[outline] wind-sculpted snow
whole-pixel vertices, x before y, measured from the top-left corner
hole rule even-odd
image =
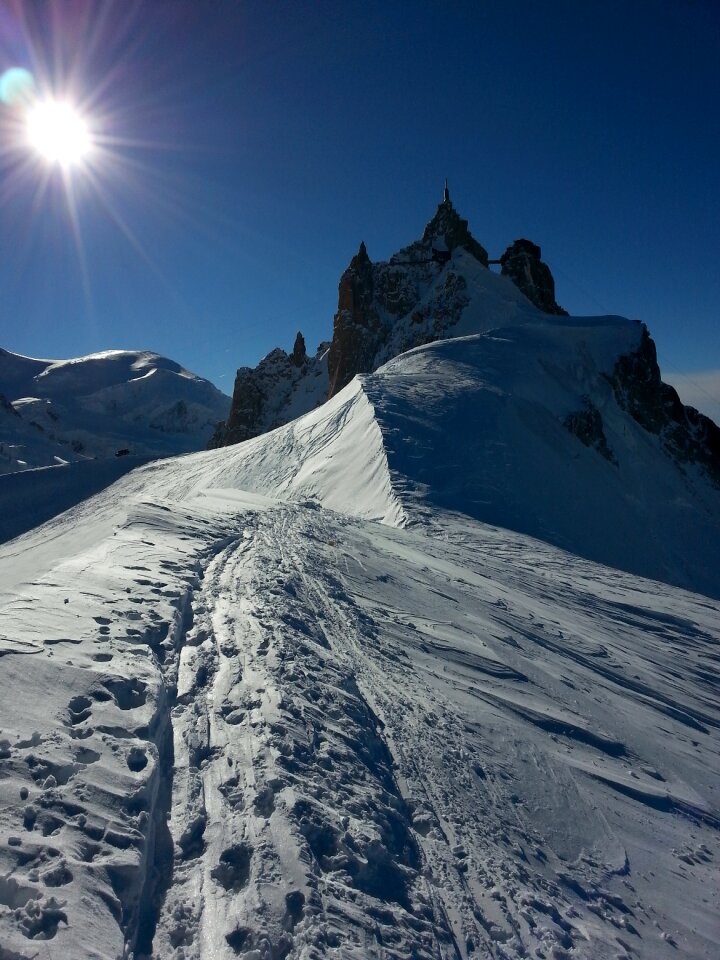
[[[648,432],[619,407],[609,378],[619,357],[631,354],[641,340],[642,326],[622,318],[546,318],[530,322],[420,347],[392,360],[374,374],[357,378],[324,406],[272,432],[216,454],[197,455],[185,460],[178,492],[199,491],[209,485],[252,490],[289,499],[310,498],[340,512],[397,525],[431,522],[438,510],[459,513],[496,526],[529,535],[598,562],[720,598],[720,491],[699,465],[681,463],[669,456],[660,437]],[[593,410],[602,431],[602,442],[594,445],[569,427],[574,415]]]
[[[314,499],[294,503],[231,489],[230,477],[252,479],[239,447],[138,469],[103,493],[0,550],[0,956],[16,958],[321,958],[713,957],[717,940],[718,777],[718,604],[705,598],[593,564],[522,535],[437,511],[424,526],[396,527],[325,509]],[[274,469],[297,478],[298,449],[320,458],[322,423],[315,419],[301,441],[280,430],[264,440],[288,454]],[[353,428],[358,457],[363,437],[376,444],[361,395],[350,391],[324,410]]]
[[[382,434],[393,488],[407,518],[416,522],[432,518],[438,509],[455,511],[493,525],[524,533],[601,563],[720,597],[720,490],[698,465],[678,463],[664,451],[660,437],[647,432],[618,406],[608,377],[618,357],[635,349],[642,329],[628,320],[613,318],[566,318],[530,326],[508,327],[482,335],[435,343],[407,353],[363,380],[363,390],[373,406]],[[583,443],[568,427],[568,416],[585,408],[593,409],[604,429],[602,445]]]
[[[59,516],[0,547],[0,959],[253,960],[404,960],[714,958],[718,939],[719,643],[717,499],[699,469],[680,467],[618,407],[607,374],[640,337],[640,327],[617,318],[548,320],[417,349],[358,380],[302,419],[238,446],[147,464]],[[611,457],[569,428],[568,413],[597,410]]]

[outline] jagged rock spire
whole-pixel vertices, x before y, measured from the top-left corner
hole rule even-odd
[[[450,200],[447,179],[444,194],[444,200],[440,203],[434,216],[425,228],[422,239],[423,243],[434,243],[439,240],[443,240],[448,250],[452,251],[458,247],[463,247],[485,266],[488,266],[488,253],[472,236],[468,228],[468,222],[460,217]]]
[[[333,396],[359,372],[369,372],[372,368],[372,358],[379,345],[376,343],[378,318],[373,304],[374,290],[374,278],[373,265],[368,255],[365,243],[361,242],[359,249],[341,278],[339,286],[338,309],[334,321],[333,337],[328,356],[329,397]]]
[[[446,176],[445,182],[443,198],[443,202],[450,204],[451,202],[449,192],[448,181]]]
[[[541,248],[529,240],[522,238],[510,245],[500,259],[502,274],[509,277],[529,300],[544,312],[557,315],[567,315],[567,311],[558,305],[555,299],[555,285],[550,269],[541,259]]]
[[[301,332],[298,330],[291,355],[291,361],[295,366],[300,367],[307,359],[306,346],[304,338]]]

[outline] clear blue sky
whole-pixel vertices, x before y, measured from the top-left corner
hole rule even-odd
[[[236,366],[255,363],[276,344],[290,349],[297,328],[304,332],[310,350],[330,335],[340,275],[363,238],[373,259],[382,259],[419,235],[438,204],[445,175],[456,206],[492,256],[521,235],[538,242],[555,276],[558,301],[573,313],[620,313],[647,321],[666,374],[720,369],[720,112],[720,4],[715,0],[518,0],[461,2],[168,0],[140,3],[60,2],[31,4],[0,0],[0,71],[19,64],[45,75],[58,94],[70,85],[106,143],[91,180],[77,170],[72,176],[83,270],[58,174],[41,194],[24,159],[5,142],[0,153],[0,346],[35,356],[68,357],[108,348],[146,348],[167,354],[230,392]]]

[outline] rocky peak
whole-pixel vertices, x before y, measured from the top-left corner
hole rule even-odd
[[[353,310],[360,303],[365,302],[372,298],[373,288],[373,280],[372,263],[368,255],[365,243],[361,242],[358,252],[351,260],[349,266],[342,275],[339,285],[339,310],[344,309]]]
[[[363,241],[339,281],[338,303],[329,350],[312,359],[307,357],[303,337],[298,333],[290,356],[281,350],[273,350],[255,369],[243,368],[238,371],[230,417],[214,438],[213,444],[233,443],[255,436],[315,406],[320,382],[328,384],[325,399],[334,396],[357,374],[370,373],[387,360],[408,349],[447,336],[458,323],[467,303],[466,282],[462,271],[453,267],[453,251],[464,250],[484,267],[488,267],[488,252],[470,233],[467,222],[454,208],[446,182],[442,199],[420,238],[391,257],[387,262],[372,262]],[[529,298],[547,312],[564,313],[554,302],[554,285],[548,269],[540,260],[540,247],[520,240],[505,254],[512,278]],[[549,299],[540,297],[539,290],[549,291]]]
[[[301,367],[307,359],[306,346],[304,338],[301,332],[298,330],[291,355],[291,362],[297,367]]]
[[[501,273],[509,278],[533,304],[545,313],[557,315],[568,315],[566,311],[555,302],[555,285],[550,269],[541,259],[541,247],[527,239],[521,238],[510,245],[500,258]]]
[[[370,372],[395,353],[386,354],[395,340],[396,326],[412,313],[422,296],[422,288],[437,279],[438,273],[450,260],[454,249],[463,248],[484,266],[488,266],[488,253],[470,234],[467,220],[462,219],[453,206],[446,183],[443,198],[420,239],[397,253],[386,263],[372,263],[363,242],[340,280],[337,312],[334,319],[333,339],[328,357],[329,397],[333,396],[357,374]],[[416,315],[411,336],[403,342],[403,350],[442,336],[441,326],[451,327],[466,303],[461,297],[462,279],[449,273],[443,296],[443,304],[435,304],[433,317]]]
[[[333,396],[359,372],[367,372],[371,369],[372,359],[377,349],[379,333],[379,317],[373,303],[375,287],[373,265],[369,258],[365,244],[361,242],[359,250],[341,277],[338,293],[338,310],[334,319],[333,337],[328,357],[329,396]]]
[[[452,203],[446,186],[443,200],[438,206],[435,214],[426,226],[422,238],[423,244],[431,244],[438,241],[444,242],[450,252],[456,248],[460,247],[468,251],[484,266],[488,266],[488,254],[481,244],[473,238],[468,228],[468,221],[460,217]]]
[[[305,412],[326,399],[327,381],[325,370],[325,358],[329,344],[322,343],[315,358],[308,357],[304,337],[298,332],[290,355],[280,348],[272,349],[255,368],[243,367],[237,370],[230,412],[227,422],[218,424],[208,448],[232,445],[262,434],[292,419],[284,413],[292,404],[300,386],[303,395],[297,415]]]
[[[394,357],[424,343],[458,335],[471,295],[465,275],[487,273],[463,255],[445,261],[433,256],[434,249],[465,250],[482,266],[487,266],[487,253],[472,237],[465,221],[457,214],[447,192],[421,238],[385,261],[372,262],[363,241],[340,279],[332,342],[321,345],[315,357],[308,357],[303,336],[298,331],[291,354],[276,348],[253,369],[246,367],[238,370],[230,416],[213,440],[213,446],[229,445],[262,434],[308,411],[340,391],[357,374],[370,373]],[[682,470],[685,464],[696,464],[720,484],[720,429],[695,410],[683,406],[674,390],[661,382],[653,343],[645,331],[639,351],[618,361],[611,380],[618,403],[644,428],[656,436]],[[548,314],[567,314],[555,301],[554,281],[538,245],[522,237],[509,246],[500,260],[503,275],[509,278],[536,307]],[[581,442],[596,449],[609,463],[617,463],[605,436],[601,413],[589,400],[566,419],[565,425]],[[497,281],[488,274],[490,288]]]

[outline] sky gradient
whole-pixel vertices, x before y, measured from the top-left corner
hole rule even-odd
[[[254,364],[275,345],[289,350],[300,328],[311,350],[331,334],[339,277],[363,239],[372,259],[383,259],[418,236],[436,208],[447,175],[454,204],[492,257],[521,235],[539,243],[556,279],[557,301],[575,314],[617,313],[645,320],[656,342],[664,376],[696,379],[709,406],[718,395],[720,272],[720,136],[717,105],[720,101],[720,5],[714,0],[568,0],[488,2],[259,2],[180,0],[114,4],[75,2],[24,4],[0,0],[0,69],[27,67],[58,95],[70,91],[83,105],[103,144],[92,177],[72,173],[73,225],[61,176],[39,177],[12,143],[0,150],[0,347],[35,356],[66,358],[108,348],[152,349],[169,356],[230,392],[236,367]]]

